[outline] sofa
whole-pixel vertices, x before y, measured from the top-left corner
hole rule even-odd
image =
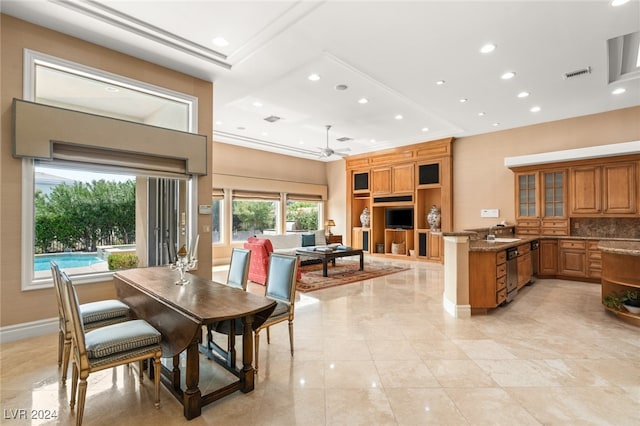
[[[269,234],[250,237],[244,245],[244,248],[251,250],[251,256],[248,279],[259,284],[265,285],[267,276],[270,253],[275,253],[291,255],[295,255],[297,249],[303,247],[322,246],[326,245],[326,238],[323,230],[313,231],[315,232],[303,233],[277,234],[269,235]],[[301,272],[298,269],[298,280],[301,276]]]

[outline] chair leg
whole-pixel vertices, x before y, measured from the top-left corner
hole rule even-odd
[[[266,329],[267,337],[267,341],[269,345],[270,343],[270,329],[268,326]]]
[[[61,329],[59,332],[58,357],[58,366],[59,368],[62,364],[63,351],[63,347],[65,343],[64,339],[65,335]]]
[[[78,408],[76,414],[76,426],[81,426],[82,424],[84,408],[86,396],[87,386],[87,378],[85,377],[80,380],[78,400]]]
[[[73,411],[75,405],[75,401],[78,383],[78,371],[77,366],[74,359],[74,361],[72,365],[72,385],[70,403],[70,407]]]
[[[154,387],[155,397],[154,404],[156,408],[160,408],[160,392],[161,366],[161,360],[160,356],[154,357],[154,367],[153,365],[154,373]]]
[[[293,335],[293,322],[291,321],[289,321],[288,328],[289,328],[289,332],[290,348],[291,355],[292,357],[294,352]]]
[[[255,354],[254,359],[254,369],[257,374],[258,369],[259,357],[259,331],[254,332],[254,350]]]
[[[61,381],[63,386],[65,386],[68,372],[68,367],[70,356],[72,342],[70,339],[64,341],[63,347],[62,370]]]
[[[139,363],[139,378],[141,385],[144,379],[144,360],[140,360]]]

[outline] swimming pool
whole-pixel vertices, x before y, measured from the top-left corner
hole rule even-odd
[[[50,270],[50,261],[52,260],[56,262],[61,269],[75,268],[89,266],[99,262],[105,262],[94,254],[80,253],[58,253],[60,254],[48,255],[36,255],[34,259],[34,271],[41,271]]]

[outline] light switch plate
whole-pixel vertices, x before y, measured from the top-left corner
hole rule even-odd
[[[208,215],[212,214],[212,206],[210,205],[199,205],[199,214],[204,215]]]
[[[481,211],[480,216],[484,218],[498,218],[499,216],[499,209],[481,209]]]

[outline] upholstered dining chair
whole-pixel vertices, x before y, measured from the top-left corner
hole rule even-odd
[[[229,365],[234,366],[235,362],[234,354],[230,353],[232,335],[243,335],[243,325],[241,319],[237,319],[232,321],[223,321],[212,323],[207,326],[207,349],[218,352],[222,356],[226,358]],[[227,285],[241,290],[246,291],[247,285],[251,253],[251,249],[233,248],[226,283]],[[212,331],[228,335],[227,350],[223,351],[214,341]]]
[[[293,356],[294,347],[293,340],[293,329],[294,309],[295,291],[297,278],[298,260],[296,256],[285,255],[272,253],[269,260],[268,276],[266,282],[265,296],[270,299],[276,301],[276,306],[273,312],[262,325],[255,330],[254,338],[255,358],[254,367],[256,372],[258,371],[259,357],[259,334],[262,329],[267,329],[267,342],[270,343],[269,327],[284,321],[288,321],[289,340],[291,356]]]
[[[63,271],[60,276],[60,284],[62,291],[63,308],[69,321],[73,345],[72,390],[71,389],[70,408],[74,409],[76,397],[78,391],[78,405],[76,415],[76,425],[81,426],[83,418],[87,387],[87,377],[94,372],[139,361],[139,379],[142,383],[144,370],[143,360],[153,360],[155,396],[154,405],[159,409],[159,400],[162,350],[160,344],[162,334],[144,320],[134,320],[105,326],[86,332],[83,324],[80,307],[75,289],[67,274]],[[78,387],[78,378],[80,382]]]
[[[86,330],[91,330],[103,326],[128,321],[130,318],[130,310],[129,306],[118,300],[111,299],[86,303],[80,305],[81,317]],[[61,383],[65,386],[67,376],[69,359],[71,350],[71,330],[69,324],[69,320],[66,316],[63,308],[62,291],[60,283],[61,270],[55,261],[51,261],[50,264],[58,308],[59,320],[58,367],[62,366]]]

